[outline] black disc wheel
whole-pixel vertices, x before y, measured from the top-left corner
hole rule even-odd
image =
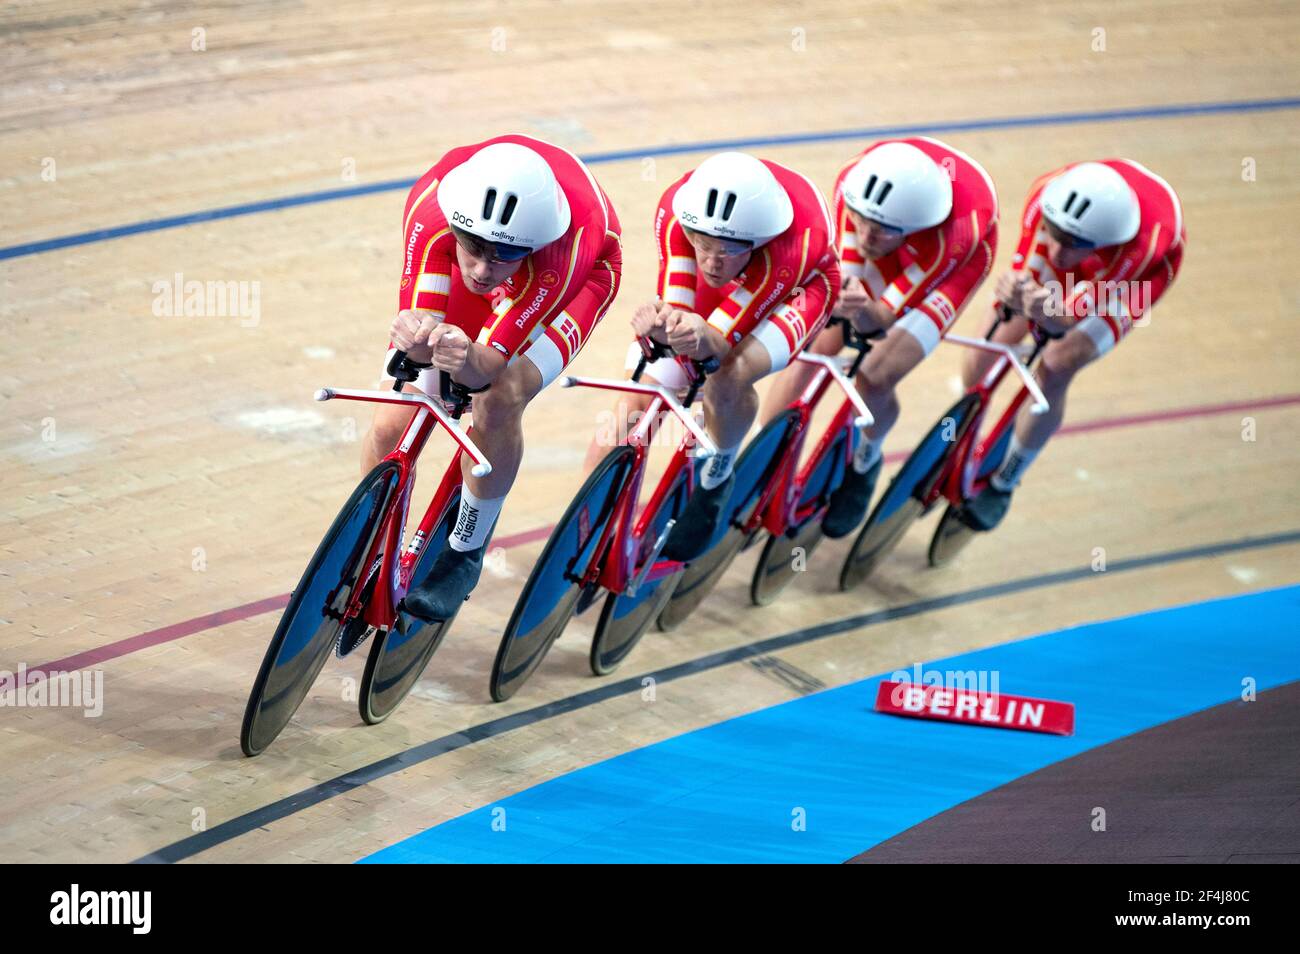
[[[924,501],[941,475],[948,457],[977,416],[980,405],[979,395],[969,394],[958,401],[931,429],[904,463],[871,513],[846,557],[840,576],[840,590],[852,589],[869,577],[901,539],[912,522],[926,510]]]
[[[628,446],[615,447],[593,470],[553,530],[520,595],[502,637],[492,671],[490,689],[493,700],[500,702],[512,697],[536,669],[555,640],[559,637],[580,604],[594,599],[595,584],[583,588],[579,582],[597,557],[596,547],[613,513],[633,463],[634,451]]]
[[[358,702],[361,717],[368,725],[383,722],[407,696],[422,674],[456,618],[429,623],[399,609],[398,625],[375,635],[363,675]],[[452,524],[459,511],[460,495],[454,493],[438,519],[423,550],[411,579],[412,588],[425,580],[436,558],[446,545]]]
[[[670,631],[680,625],[700,604],[724,574],[739,553],[743,551],[757,534],[746,533],[742,528],[750,519],[762,493],[772,478],[781,460],[781,453],[798,417],[798,411],[788,410],[770,421],[743,450],[735,465],[736,480],[732,495],[732,514],[721,537],[703,556],[688,564],[656,620],[660,631]]]
[[[241,749],[250,757],[261,753],[281,732],[307,694],[334,647],[342,625],[342,618],[355,587],[368,578],[370,567],[362,565],[382,525],[398,481],[398,466],[392,462],[381,462],[360,483],[327,532],[289,600],[266,653],[249,697],[241,729]]]
[[[599,619],[590,652],[590,668],[595,675],[605,675],[615,670],[632,650],[663,609],[682,576],[682,570],[655,580],[642,582],[635,594],[609,592]],[[632,564],[634,574],[649,558],[657,540],[666,530],[669,520],[676,518],[684,508],[688,497],[686,473],[682,472],[662,500],[658,510],[649,520]]]

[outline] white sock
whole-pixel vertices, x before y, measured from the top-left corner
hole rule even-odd
[[[708,459],[706,463],[701,470],[700,481],[703,489],[710,490],[722,484],[732,473],[739,446],[719,450],[719,453]]]
[[[882,452],[879,442],[870,438],[864,433],[860,433],[853,453],[852,464],[854,471],[859,474],[865,474],[874,466],[881,456]]]
[[[1030,449],[1023,446],[1017,436],[1013,433],[1007,454],[1001,466],[990,478],[990,483],[998,490],[1004,492],[1013,490],[1018,484],[1025,471],[1038,455],[1041,449]]]
[[[466,487],[462,486],[459,512],[449,540],[451,548],[462,553],[478,549],[484,545],[501,510],[505,496],[486,500],[477,497]]]

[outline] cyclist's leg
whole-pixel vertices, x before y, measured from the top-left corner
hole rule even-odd
[[[996,236],[991,232],[966,263],[949,278],[896,321],[881,344],[868,355],[857,377],[857,386],[874,418],[873,424],[858,436],[851,466],[830,501],[821,529],[832,538],[847,536],[866,516],[882,465],[884,438],[896,422],[900,411],[896,390],[900,381],[936,348],[983,280],[992,261]]]
[[[613,410],[601,414],[584,462],[584,468],[588,473],[614,447],[624,442],[648,409],[653,399],[650,395],[621,394]],[[686,387],[685,373],[673,358],[661,358],[648,364],[641,377],[641,383],[653,385],[662,384],[676,391]],[[637,365],[642,352],[638,343],[633,341],[629,347],[625,364],[626,376],[630,378]]]
[[[920,340],[907,319],[917,313],[913,311],[892,326],[883,339],[867,357],[859,371],[855,383],[873,417],[873,424],[857,436],[852,462],[840,485],[830,497],[822,528],[826,536],[833,539],[849,535],[866,515],[882,465],[883,455],[881,449],[885,437],[897,420],[900,409],[895,390],[898,383],[923,360],[938,340],[938,333]]]
[[[1013,436],[1003,461],[986,486],[966,508],[971,523],[982,529],[991,529],[999,523],[1009,507],[1011,495],[1024,473],[1062,423],[1069,386],[1078,372],[1107,353],[1137,325],[1142,324],[1153,306],[1173,282],[1179,269],[1183,250],[1181,245],[1164,259],[1151,267],[1136,280],[1125,284],[1114,298],[1109,298],[1104,311],[1081,319],[1065,336],[1046,345],[1035,373],[1050,407],[1046,414],[1034,415],[1026,405],[1018,415]]]
[[[761,423],[765,424],[781,413],[795,400],[808,384],[816,372],[816,368],[804,362],[792,361],[786,369],[773,377],[762,403]],[[843,348],[843,335],[838,327],[825,329],[815,336],[806,348],[810,353],[834,356]]]
[[[703,388],[705,429],[720,451],[708,460],[700,470],[700,480],[666,542],[662,552],[665,558],[686,562],[700,556],[707,548],[717,527],[734,482],[732,471],[736,454],[758,410],[758,398],[754,384],[771,371],[774,362],[767,343],[754,334],[746,335],[722,361],[718,369],[710,375]]]
[[[1036,415],[1031,413],[1027,403],[1018,414],[1007,452],[998,470],[991,475],[988,484],[964,507],[966,523],[976,529],[990,530],[998,525],[1009,508],[1012,492],[1026,470],[1062,423],[1068,387],[1077,373],[1110,349],[1114,341],[1101,318],[1085,318],[1062,338],[1049,342],[1035,371],[1035,376],[1049,404],[1049,411]]]
[[[796,353],[820,332],[826,320],[839,272],[828,275],[817,273],[779,305],[736,345],[704,385],[705,426],[720,451],[701,469],[700,482],[662,551],[666,558],[689,562],[705,552],[713,539],[734,485],[733,467],[738,451],[754,420],[759,404],[755,383],[770,373],[783,371]]]
[[[363,474],[368,472],[381,460],[395,448],[415,412],[413,408],[389,404],[378,404],[371,425],[361,443],[361,469]],[[435,397],[439,395],[438,380],[434,371],[430,369],[421,372],[416,381],[403,385],[404,393],[421,393]],[[387,388],[393,379],[387,375],[387,364],[394,350],[390,346],[381,375],[382,387]]]
[[[556,380],[575,357],[616,296],[618,272],[607,268],[596,271],[573,301],[549,322],[537,326],[489,388],[473,398],[473,438],[494,468],[486,477],[475,477],[471,472],[472,462],[462,458],[462,484],[460,508],[447,547],[438,555],[427,578],[406,594],[405,607],[419,617],[430,620],[448,619],[475,587],[481,574],[484,553],[505,499],[516,478],[523,451],[522,416],[525,408],[542,390]]]
[[[971,388],[989,371],[998,359],[997,355],[986,351],[969,349],[963,357],[962,368],[963,386],[967,389]],[[1022,341],[1029,332],[1030,328],[1028,320],[1022,317],[1016,316],[1000,324],[993,334],[992,341],[1003,344],[1014,345]],[[990,325],[998,319],[991,309],[985,326]]]

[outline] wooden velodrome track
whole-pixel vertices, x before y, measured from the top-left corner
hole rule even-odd
[[[104,671],[103,715],[67,708],[0,708],[0,860],[133,860],[207,829],[220,837],[165,856],[212,861],[351,861],[421,829],[583,765],[789,698],[928,659],[1091,620],[1300,581],[1300,391],[1296,339],[1297,101],[1299,15],[1292,3],[1143,2],[870,4],[716,2],[479,4],[460,1],[346,8],[324,3],[107,9],[77,2],[6,6],[0,14],[0,276],[3,280],[0,670],[57,662]],[[331,663],[281,739],[256,761],[241,757],[236,738],[247,691],[286,595],[357,476],[361,420],[350,407],[311,403],[317,386],[371,387],[395,301],[403,188],[365,188],[418,177],[447,147],[513,130],[605,159],[592,167],[623,217],[626,261],[622,297],[575,365],[584,375],[620,374],[630,308],[653,287],[650,216],[661,189],[710,150],[680,144],[796,138],[754,147],[830,187],[835,169],[877,130],[929,129],[985,163],[1001,192],[1004,268],[1025,190],[1034,177],[1071,159],[1128,155],[1165,176],[1183,197],[1190,241],[1181,277],[1150,322],[1077,382],[1064,433],[1036,465],[1004,526],[941,572],[923,568],[931,522],[915,528],[871,584],[847,595],[834,588],[845,543],[825,545],[777,605],[749,608],[747,554],[695,617],[672,635],[650,634],[616,676],[596,681],[585,668],[591,616],[576,621],[520,696],[494,707],[486,682],[500,630],[545,535],[580,482],[582,454],[607,400],[554,387],[527,415],[528,458],[497,535],[506,547],[412,696],[386,725],[362,728],[349,692],[365,655]],[[901,387],[904,409],[888,450],[905,452],[954,397],[960,351],[943,347]],[[261,283],[258,314],[178,317],[155,314],[155,283],[187,280]],[[906,606],[754,658],[702,667],[643,700],[638,677],[794,630]],[[386,766],[240,829],[249,812],[449,735],[446,753]],[[275,207],[112,237],[33,245],[78,234],[263,201]],[[929,609],[921,601],[1076,569],[1075,577]],[[335,190],[366,193],[286,207],[275,200]],[[981,332],[990,285],[957,327]],[[513,727],[493,721],[551,703],[550,713]],[[1095,548],[1104,546],[1111,570],[1089,572]]]

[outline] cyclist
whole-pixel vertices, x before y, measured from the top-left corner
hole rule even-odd
[[[426,621],[449,619],[479,580],[486,545],[517,472],[523,449],[521,418],[525,406],[573,360],[617,295],[621,270],[620,226],[612,205],[583,162],[566,150],[524,135],[507,135],[449,151],[412,187],[405,206],[404,259],[397,315],[390,328],[390,349],[404,350],[410,359],[429,366],[408,389],[439,397],[439,373],[470,389],[485,389],[473,400],[473,438],[494,467],[487,477],[474,477],[465,459],[460,507],[447,547],[438,555],[427,578],[408,591],[403,608]],[[394,447],[414,412],[392,405],[381,405],[361,450],[363,469],[369,469]]]
[[[833,315],[849,319],[860,333],[884,336],[862,364],[855,382],[875,421],[855,442],[852,465],[831,497],[822,527],[826,537],[839,538],[851,533],[865,517],[881,466],[883,440],[898,418],[899,404],[895,391],[899,382],[932,352],[983,281],[992,265],[997,243],[997,196],[990,177],[974,159],[936,139],[917,137],[875,143],[842,167],[834,189],[844,287]],[[812,371],[801,364],[787,370],[768,393],[766,419],[783,411],[805,386]],[[842,334],[830,328],[810,346],[816,353],[835,354],[842,346]]]
[[[1035,374],[1051,407],[1045,415],[1019,414],[1007,455],[985,489],[965,507],[965,521],[976,530],[993,529],[1007,512],[1013,489],[1062,421],[1067,390],[1077,371],[1112,349],[1164,294],[1178,273],[1187,239],[1179,198],[1167,182],[1133,160],[1111,159],[1070,165],[1039,178],[1031,188],[1022,219],[1022,233],[1011,269],[997,280],[995,294],[1015,315],[994,332],[995,341],[1015,343],[1031,330],[1057,340],[1048,341]],[[996,358],[974,353],[967,360],[963,373],[968,385],[984,374]]]
[[[670,186],[659,201],[654,228],[659,261],[657,297],[637,308],[631,321],[635,333],[670,345],[678,357],[649,364],[642,380],[678,389],[687,383],[681,361],[717,359],[720,363],[701,389],[706,431],[721,451],[701,468],[700,482],[666,542],[662,556],[685,562],[700,556],[708,546],[734,482],[733,471],[736,454],[755,417],[759,404],[754,384],[769,373],[780,371],[823,325],[838,293],[840,281],[830,210],[820,191],[804,176],[780,164],[736,151],[714,155]],[[634,367],[641,351],[635,342],[629,351],[628,368]]]

